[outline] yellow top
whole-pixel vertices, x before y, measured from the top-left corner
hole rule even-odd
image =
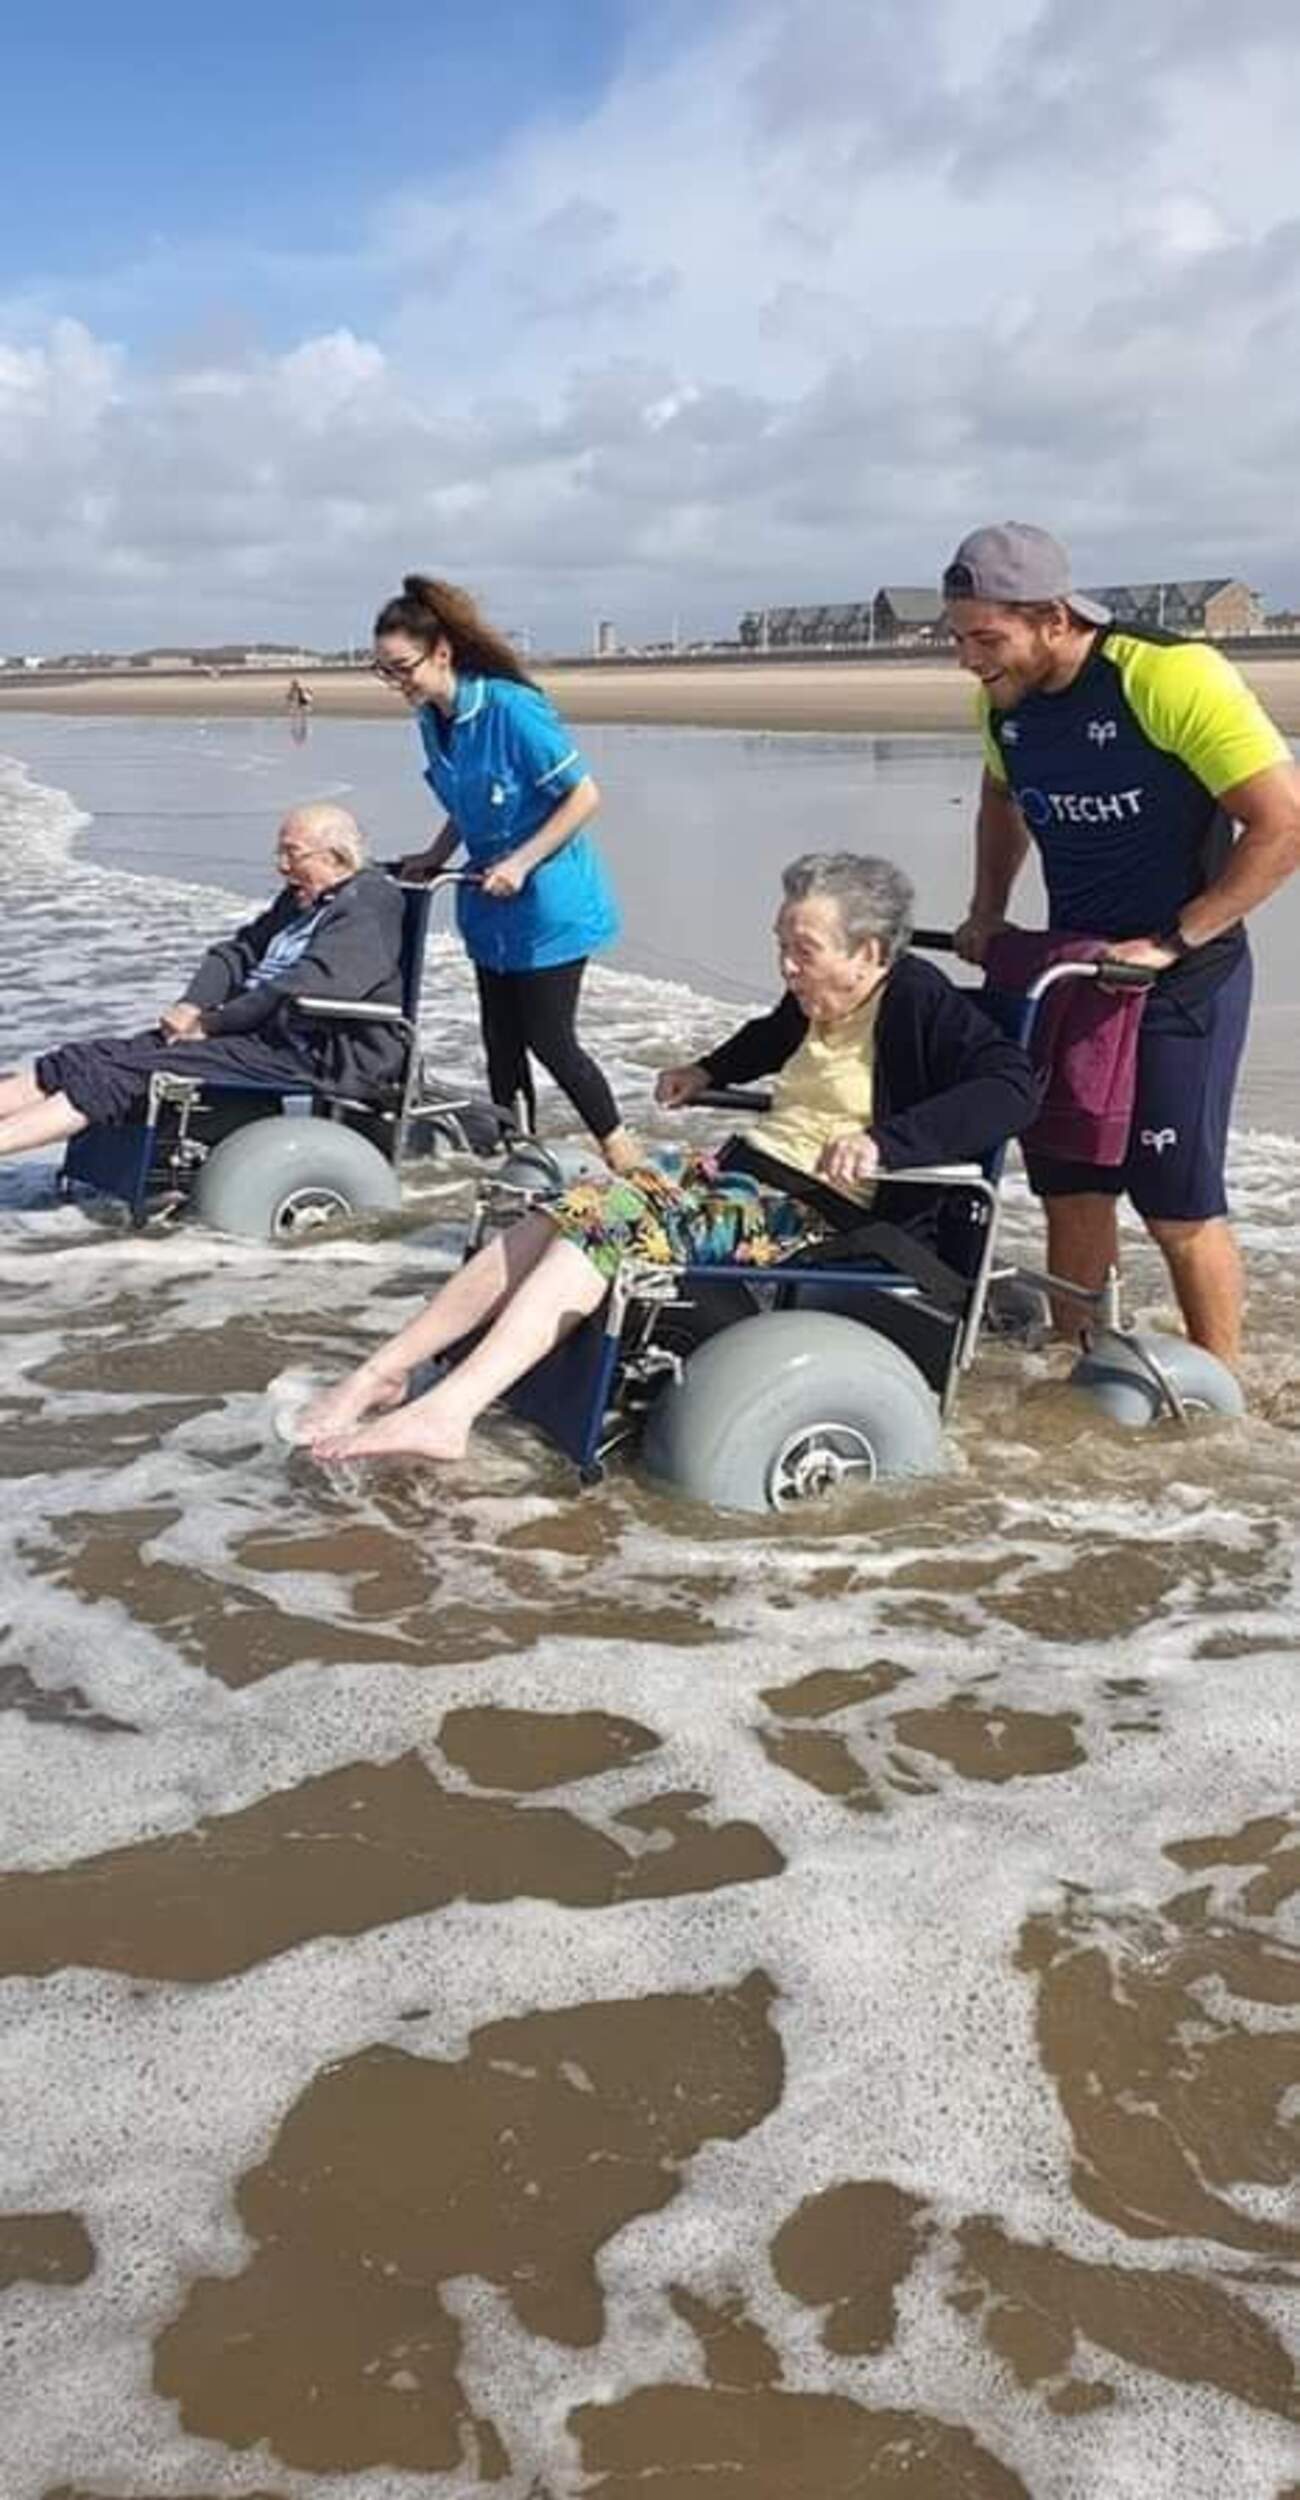
[[[773,1109],[743,1134],[756,1148],[812,1175],[824,1148],[835,1139],[860,1133],[870,1125],[873,1110],[875,1026],[883,991],[883,983],[858,1009],[828,1025],[810,1025],[803,1042],[781,1070],[775,1081]],[[848,1189],[836,1184],[838,1193],[866,1206],[874,1195],[874,1183]]]

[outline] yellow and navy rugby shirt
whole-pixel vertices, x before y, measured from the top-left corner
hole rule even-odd
[[[1084,667],[1070,686],[1057,693],[1031,694],[1012,710],[998,712],[980,689],[979,706],[987,769],[997,784],[1010,789],[1041,854],[1052,927],[1116,939],[1152,935],[1172,925],[1182,907],[1220,873],[1233,843],[1232,822],[1220,802],[1222,794],[1267,767],[1290,760],[1288,746],[1234,666],[1212,646],[1139,629],[1103,628]],[[1239,924],[1174,968],[1177,987],[1221,978],[1241,951],[1245,935]]]

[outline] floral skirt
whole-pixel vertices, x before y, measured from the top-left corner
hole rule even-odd
[[[813,1209],[742,1172],[721,1170],[715,1155],[670,1149],[626,1176],[575,1185],[544,1210],[563,1237],[581,1249],[603,1276],[612,1279],[622,1260],[633,1258],[661,1265],[727,1263],[764,1266],[821,1237],[826,1227]]]

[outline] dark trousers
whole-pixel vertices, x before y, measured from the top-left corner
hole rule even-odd
[[[38,1056],[33,1066],[36,1082],[47,1096],[61,1091],[92,1125],[123,1123],[137,1114],[146,1102],[150,1077],[158,1070],[229,1085],[280,1086],[286,1091],[306,1091],[320,1086],[316,1064],[305,1043],[300,1049],[282,1036],[272,1043],[255,1034],[197,1038],[187,1043],[167,1043],[156,1029],[128,1037],[106,1036],[64,1046]]]
[[[597,1139],[604,1139],[621,1124],[619,1109],[605,1075],[577,1039],[575,1019],[586,958],[530,972],[495,972],[475,964],[490,1090],[493,1100],[507,1110],[522,1095],[531,1125],[536,1109],[529,1061],[530,1054],[540,1062]]]

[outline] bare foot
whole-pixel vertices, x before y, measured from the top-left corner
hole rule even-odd
[[[370,1457],[412,1457],[430,1461],[454,1461],[465,1456],[469,1437],[468,1427],[453,1414],[439,1409],[434,1396],[405,1405],[392,1415],[358,1429],[344,1428],[313,1443],[313,1455],[324,1462]]]
[[[348,1431],[367,1414],[385,1412],[401,1403],[407,1393],[408,1375],[384,1379],[357,1370],[313,1402],[304,1411],[298,1421],[296,1439],[314,1447],[320,1441]]]

